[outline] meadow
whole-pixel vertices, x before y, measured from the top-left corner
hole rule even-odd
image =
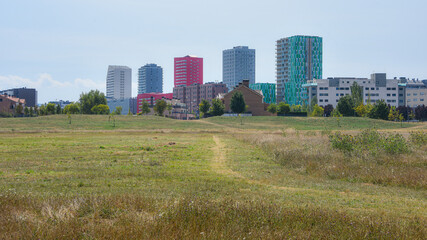
[[[399,123],[361,118],[342,118],[339,123],[333,118],[256,117],[240,119],[220,117],[191,121],[174,120],[160,117],[116,116],[114,124],[107,116],[73,115],[70,124],[66,116],[58,115],[34,118],[0,119],[0,239],[366,239],[424,239],[427,234],[427,145],[422,139],[427,133],[427,123]],[[354,136],[369,128],[375,128],[385,138],[397,133],[403,137],[406,145],[405,151],[397,153],[361,147],[351,152],[342,151],[332,145],[330,136],[338,132]],[[415,131],[422,137],[420,141],[414,142]]]

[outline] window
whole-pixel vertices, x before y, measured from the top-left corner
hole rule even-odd
[[[396,96],[396,94],[392,94],[392,96]]]
[[[373,88],[371,88],[371,90],[376,90]]]
[[[396,88],[392,88],[392,90],[396,90]]]
[[[392,96],[390,95],[392,94],[387,94],[388,97]]]
[[[323,102],[323,99],[318,100],[321,102]]]
[[[4,99],[0,98],[0,102],[4,101],[2,100]]]
[[[417,93],[413,93],[413,96],[417,96],[418,94]]]
[[[420,101],[424,101],[424,99],[420,99]]]
[[[411,96],[410,92],[409,94],[408,92],[407,96]]]
[[[425,92],[420,92],[420,95],[425,95]]]
[[[369,90],[369,88],[365,88],[365,90]]]
[[[376,89],[377,90],[379,90],[378,86]]]
[[[325,102],[328,102],[328,99],[325,99]]]

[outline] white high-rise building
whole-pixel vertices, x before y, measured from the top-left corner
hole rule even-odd
[[[131,98],[132,90],[132,79],[131,81],[132,71],[130,67],[124,66],[115,66],[109,65],[108,69],[106,81],[106,90],[107,92],[106,97],[109,99],[126,99]]]
[[[228,49],[223,51],[223,83],[227,85],[229,92],[240,83],[244,80],[249,80],[250,85],[255,83],[255,49],[250,49],[246,46],[237,46],[232,49]]]

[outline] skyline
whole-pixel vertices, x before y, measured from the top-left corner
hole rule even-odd
[[[173,58],[193,54],[204,59],[204,82],[222,81],[222,51],[237,46],[248,46],[256,51],[256,82],[275,83],[275,40],[296,35],[312,35],[323,37],[323,77],[366,77],[375,72],[385,72],[390,78],[401,77],[427,79],[427,47],[422,41],[427,38],[427,24],[423,17],[427,3],[415,0],[403,3],[396,1],[362,1],[354,2],[324,1],[320,2],[310,1],[236,1],[231,3],[224,1],[201,3],[192,0],[182,2],[166,1],[146,3],[132,0],[120,1],[81,0],[56,2],[51,0],[7,2],[0,4],[0,89],[19,87],[35,87],[39,93],[39,103],[61,99],[76,101],[81,93],[97,88],[105,93],[107,65],[126,65],[133,69],[132,78],[132,96],[137,96],[137,69],[148,63],[155,63],[164,69],[164,92],[172,92],[173,82]]]

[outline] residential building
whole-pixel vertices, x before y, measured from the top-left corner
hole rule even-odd
[[[242,92],[245,102],[248,107],[246,113],[252,114],[252,116],[270,116],[274,115],[267,111],[269,104],[263,101],[264,97],[260,90],[254,90],[249,87],[249,80],[245,80],[241,83],[231,91],[227,93],[219,95],[218,98],[222,100],[225,106],[225,113],[232,113],[230,106],[231,102],[232,95],[237,91]]]
[[[21,105],[24,109],[26,105],[26,100],[6,95],[0,95],[0,113],[13,114],[15,114],[15,110],[18,105]]]
[[[108,69],[106,81],[106,89],[107,93],[106,95],[107,99],[127,99],[131,98],[132,74],[132,69],[126,66],[117,66],[109,65]]]
[[[129,112],[130,110],[131,114],[137,114],[137,98],[130,98],[128,99],[107,99],[107,104],[110,110],[110,113],[115,111],[116,107],[120,106],[122,109],[121,114],[123,115],[127,115]]]
[[[151,93],[155,92],[162,93],[163,91],[163,69],[159,66],[155,64],[147,64],[138,69],[138,94],[147,93]]]
[[[401,84],[406,87],[406,97],[405,102],[408,107],[414,108],[420,105],[424,105],[427,106],[427,80],[420,81],[416,80],[410,80],[405,83]]]
[[[25,99],[27,108],[28,107],[34,107],[38,105],[38,91],[37,93],[36,89],[28,88],[22,87],[24,88],[17,88],[0,91],[0,95],[7,95],[12,97],[21,99]]]
[[[49,101],[49,103],[52,103],[56,105],[60,105],[60,106],[62,109],[66,106],[74,102],[68,101],[60,100],[58,101]]]
[[[371,105],[383,99],[388,104],[392,106],[401,106],[405,105],[405,86],[401,84],[401,79],[393,78],[395,79],[386,79],[386,73],[373,73],[370,78],[361,78],[339,77],[324,79],[318,79],[312,80],[302,86],[307,89],[307,98],[310,102],[315,95],[317,97],[317,101],[320,106],[325,106],[330,104],[335,108],[340,98],[347,95],[351,95],[351,87],[355,81],[363,89],[362,93],[363,97],[363,103],[366,104],[370,101]]]
[[[185,85],[186,87],[195,83],[199,84],[203,84],[203,58],[188,55],[184,57],[176,57],[174,60],[174,87]]]
[[[276,103],[276,84],[270,83],[257,83],[253,84],[249,84],[249,87],[254,90],[260,90],[262,93],[264,97],[263,101],[266,103],[270,104],[272,103]]]
[[[315,36],[294,36],[280,39],[276,42],[276,78],[277,86],[276,90],[277,94],[276,102],[285,102],[291,105],[302,105],[307,102],[306,95],[306,89],[301,86],[309,80],[316,79],[322,79],[322,38]]]
[[[232,49],[228,49],[223,51],[223,81],[227,86],[229,90],[231,90],[244,80],[249,80],[250,85],[255,83],[255,49],[250,49],[246,46],[237,46]]]
[[[189,86],[178,86],[173,89],[173,98],[181,101],[186,104],[189,112],[197,112],[199,107],[200,102],[203,100],[207,100],[210,102],[215,98],[221,93],[225,93],[229,91],[228,90],[225,84],[221,83],[215,83],[212,82],[204,84],[193,84]]]
[[[141,94],[138,94],[137,99],[137,113],[140,113],[143,100],[144,100],[149,103],[149,104],[151,107],[155,105],[158,100],[165,99],[173,99],[173,94],[171,93],[145,93]]]

